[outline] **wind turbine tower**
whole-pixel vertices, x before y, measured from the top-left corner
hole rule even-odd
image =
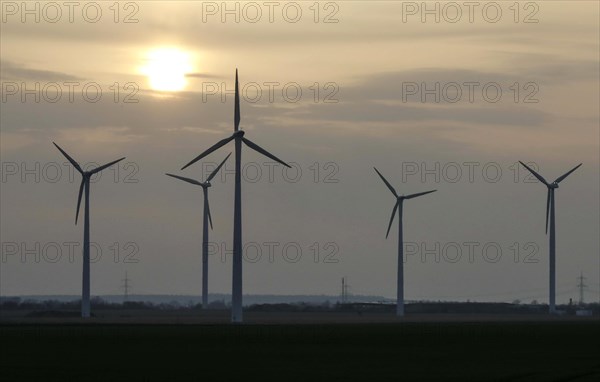
[[[393,208],[386,235],[386,240],[388,236],[394,219],[397,212],[399,217],[398,234],[398,254],[397,277],[397,307],[396,312],[397,316],[404,316],[404,273],[403,264],[404,260],[403,253],[403,205],[404,201],[431,193],[438,190],[427,191],[408,195],[399,195],[383,175],[375,168],[374,169],[391,192],[396,197],[396,202]]]
[[[546,234],[548,234],[548,226],[549,228],[549,309],[549,314],[556,314],[555,295],[555,275],[556,271],[555,262],[555,190],[559,187],[559,183],[581,166],[581,163],[566,173],[559,177],[552,183],[547,182],[541,175],[521,161],[519,161],[522,165],[538,179],[542,183],[547,187],[546,220]]]
[[[206,181],[202,182],[192,179],[172,174],[165,174],[167,175],[194,185],[201,186],[203,190],[203,228],[202,251],[202,309],[208,309],[208,249],[209,239],[208,228],[209,222],[211,230],[213,227],[212,218],[211,216],[208,199],[208,189],[212,186],[210,182],[216,175],[227,160],[231,154],[231,152],[208,177]]]
[[[234,133],[229,137],[221,140],[182,167],[182,170],[203,158],[233,140],[235,145],[235,185],[234,208],[233,252],[232,287],[232,305],[231,320],[234,324],[243,322],[242,301],[242,210],[241,187],[241,165],[242,143],[261,154],[289,168],[292,167],[280,159],[259,146],[245,137],[245,131],[239,128],[241,118],[240,113],[240,107],[238,77],[238,73],[236,68],[235,93],[234,118]]]
[[[121,158],[89,171],[84,171],[79,164],[60,147],[53,142],[56,147],[68,160],[78,172],[82,175],[82,179],[80,185],[78,197],[75,224],[77,224],[79,211],[82,197],[85,193],[84,220],[83,258],[82,296],[82,300],[81,313],[82,317],[86,318],[90,316],[90,247],[89,202],[90,180],[93,175],[125,159],[125,157]]]

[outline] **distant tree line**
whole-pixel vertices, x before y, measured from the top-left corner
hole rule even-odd
[[[176,300],[166,303],[155,303],[144,301],[125,301],[120,303],[116,302],[109,302],[99,297],[93,297],[91,301],[92,308],[102,310],[198,310],[202,309],[202,305],[198,303],[188,302],[187,304],[183,304]],[[76,300],[68,301],[48,300],[43,301],[23,299],[16,297],[14,298],[6,298],[0,299],[0,310],[79,310],[81,305],[81,300]],[[227,304],[223,301],[214,301],[209,304],[209,308],[216,309],[227,309]]]
[[[536,303],[524,304],[517,301],[510,303],[468,302],[441,302],[419,301],[406,304],[407,313],[420,314],[444,313],[449,314],[481,313],[492,314],[546,314],[548,305]],[[396,304],[390,303],[332,303],[327,301],[322,303],[309,303],[305,302],[289,303],[253,304],[246,308],[247,311],[262,312],[329,312],[333,311],[354,312],[358,314],[373,312],[393,312]],[[203,310],[202,304],[193,302],[183,303],[176,301],[156,303],[140,301],[109,302],[99,297],[94,297],[91,301],[92,309],[97,310],[147,310],[170,311],[186,311]],[[0,298],[0,311],[18,310],[23,311],[78,311],[81,304],[80,300],[65,301],[51,300],[41,301],[12,297],[10,298]],[[567,314],[572,314],[581,309],[591,310],[595,316],[600,314],[600,303],[589,303],[581,305],[570,304],[560,305],[559,309]],[[224,300],[211,301],[207,308],[211,310],[230,309],[230,304]]]

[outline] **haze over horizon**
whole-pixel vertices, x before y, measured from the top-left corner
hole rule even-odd
[[[538,12],[522,8],[515,23],[509,3],[501,2],[503,17],[491,23],[476,12],[474,21],[435,22],[408,11],[400,2],[352,2],[320,3],[318,16],[308,3],[298,2],[303,14],[297,23],[277,11],[270,23],[265,8],[258,23],[242,13],[238,22],[200,2],[141,2],[116,14],[101,1],[102,19],[92,24],[75,11],[73,23],[64,16],[57,22],[22,22],[21,15],[3,8],[0,69],[2,85],[0,152],[2,165],[0,295],[80,294],[82,225],[73,225],[79,180],[51,142],[55,141],[81,164],[101,164],[126,155],[119,171],[107,169],[91,189],[91,237],[103,254],[91,267],[92,295],[117,294],[125,270],[134,281],[133,293],[201,295],[202,192],[163,175],[168,172],[201,180],[234,148],[228,146],[182,172],[179,168],[232,131],[234,74],[238,67],[242,89],[241,125],[258,144],[294,166],[288,171],[248,149],[243,152],[244,285],[244,294],[338,294],[340,277],[348,277],[355,294],[395,296],[397,236],[385,234],[394,199],[372,169],[375,165],[402,195],[435,189],[439,191],[404,206],[405,290],[406,300],[428,299],[545,302],[548,297],[548,237],[544,234],[545,188],[518,166],[518,160],[534,164],[550,182],[579,163],[584,164],[557,189],[557,303],[578,297],[575,286],[581,271],[588,280],[587,300],[600,297],[600,70],[599,3],[584,1],[539,3]],[[230,293],[233,208],[233,164],[231,159],[212,183],[210,203],[214,227],[211,234],[210,293]],[[101,89],[102,98],[94,103],[80,94],[85,85]],[[49,84],[60,84],[62,99],[52,102],[57,88]],[[77,83],[70,103],[67,83]],[[539,22],[522,22],[528,14]],[[23,95],[22,83],[34,93]],[[57,250],[63,257],[51,261]],[[122,22],[128,14],[135,22]]]

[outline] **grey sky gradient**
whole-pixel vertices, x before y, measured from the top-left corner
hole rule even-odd
[[[134,283],[133,293],[200,294],[202,194],[163,175],[165,171],[202,180],[207,174],[200,163],[180,172],[179,168],[219,139],[229,136],[233,120],[233,95],[224,104],[216,95],[203,102],[202,81],[225,82],[232,91],[236,66],[240,71],[240,85],[270,81],[299,83],[304,91],[302,101],[288,104],[278,95],[273,103],[241,101],[242,126],[264,149],[299,165],[303,172],[298,182],[286,181],[278,164],[271,184],[265,159],[247,149],[242,156],[250,178],[254,175],[253,163],[260,163],[263,175],[258,182],[243,182],[244,242],[264,243],[262,261],[244,264],[244,292],[254,294],[338,294],[341,276],[348,276],[353,293],[395,296],[396,240],[384,238],[390,206],[389,192],[371,169],[375,165],[401,194],[438,189],[417,205],[405,204],[404,240],[428,245],[479,242],[473,263],[469,262],[465,245],[460,262],[419,260],[418,255],[406,256],[405,298],[547,301],[547,237],[544,233],[545,188],[535,181],[512,180],[518,160],[536,163],[541,173],[552,180],[582,161],[584,165],[557,189],[557,303],[576,297],[576,278],[582,270],[590,286],[588,299],[598,299],[600,275],[600,217],[599,7],[597,2],[540,2],[539,24],[513,23],[509,16],[498,23],[402,23],[398,3],[339,2],[338,24],[315,24],[308,16],[299,23],[202,23],[200,3],[140,3],[139,24],[114,24],[108,17],[93,25],[84,22],[49,24],[1,23],[2,53],[0,75],[3,82],[95,81],[103,87],[103,99],[91,104],[78,97],[74,103],[22,102],[15,96],[0,104],[2,166],[65,161],[52,145],[54,140],[78,161],[101,164],[123,155],[134,164],[114,184],[109,171],[91,188],[91,238],[103,246],[103,258],[92,266],[92,294],[115,294],[126,269]],[[0,198],[2,243],[81,242],[81,227],[73,225],[78,179],[68,182],[65,165],[57,183],[4,174]],[[0,294],[79,294],[81,286],[81,258],[78,250],[73,263],[64,258],[57,263],[20,262],[16,254],[0,264]],[[192,54],[194,69],[186,90],[166,96],[150,89],[146,79],[138,70],[148,49],[170,45]],[[472,103],[402,101],[402,82],[497,82],[505,92],[502,101],[490,104],[479,97]],[[230,161],[212,182],[211,209],[214,226],[210,240],[232,248],[233,165]],[[432,167],[459,164],[464,173],[457,182],[403,174],[403,162]],[[231,292],[231,258],[222,263],[217,254],[210,259],[210,291]],[[132,81],[139,84],[138,103],[114,103],[108,85]],[[514,103],[508,89],[514,82],[538,84],[537,103]],[[337,103],[314,103],[309,87],[315,82],[338,84]],[[137,243],[139,263],[113,262],[110,244]],[[524,257],[526,242],[538,244],[537,263],[514,262],[511,246],[517,242]],[[338,245],[337,263],[314,263],[311,245],[318,242],[322,258],[328,251],[323,248],[329,241]],[[284,262],[280,250],[285,243],[299,243],[304,255],[297,263]],[[485,243],[498,243],[504,252],[497,263],[483,261],[480,250]],[[498,182],[486,180],[480,169],[491,162],[503,170]],[[274,263],[269,262],[264,242],[278,242]],[[123,183],[123,176],[137,166],[136,183]],[[471,183],[464,162],[479,162]],[[216,165],[226,153],[222,151],[203,161]],[[321,167],[317,183],[310,168],[315,162]],[[322,181],[334,168],[336,184]]]

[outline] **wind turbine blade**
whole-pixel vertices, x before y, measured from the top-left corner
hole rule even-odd
[[[92,175],[97,173],[125,159],[125,157],[123,157],[121,158],[116,160],[91,170],[91,171],[88,172]]]
[[[187,164],[180,169],[182,170],[188,167],[199,160],[213,152],[223,146],[229,142],[234,139],[234,135],[233,135],[229,137],[221,140],[211,147],[199,155]]]
[[[177,175],[166,173],[166,175],[173,177],[192,184],[202,186],[202,183],[196,180],[190,178],[182,177]]]
[[[386,185],[394,195],[394,196],[398,197],[398,195],[394,188],[391,185],[379,171],[374,167],[374,169]]]
[[[82,175],[83,173],[83,171],[79,164],[70,156],[59,146],[54,142],[53,143],[56,147],[69,161]]]
[[[207,200],[207,212],[210,225],[212,231],[213,227],[212,218],[209,205],[209,203]]]
[[[246,138],[242,138],[242,141],[248,146],[258,152],[272,159],[289,168],[291,168],[292,167],[274,155],[270,153],[251,141]]]
[[[386,239],[387,239],[396,213],[398,207],[399,201],[397,201],[393,209],[390,219],[386,235]]]
[[[548,189],[547,196],[546,215],[546,222],[545,226],[546,230],[546,235],[548,232],[549,215],[550,209],[551,195],[551,191],[552,190]]]
[[[235,99],[234,120],[234,131],[238,131],[241,118],[240,115],[240,109],[239,92],[238,75],[238,71],[236,67],[235,91]]]
[[[555,180],[556,183],[560,183],[563,180],[569,175],[582,165],[582,163],[581,163],[566,173]]]
[[[539,174],[524,163],[521,161],[518,162],[520,163],[536,177],[539,181],[548,186],[549,185],[547,181]]]
[[[231,153],[230,152],[227,156],[221,163],[210,175],[207,179],[206,182],[210,182],[216,175],[220,169],[231,155]]]
[[[422,192],[413,194],[406,196],[405,195],[405,199],[410,199],[421,196],[438,191],[436,190],[432,190],[430,191]]]
[[[75,224],[77,225],[78,220],[78,216],[80,208],[82,197],[84,189],[85,178],[82,177],[82,179],[79,190],[77,206]]]

